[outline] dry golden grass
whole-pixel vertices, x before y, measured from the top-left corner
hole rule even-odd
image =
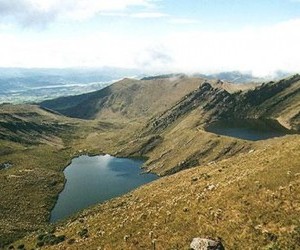
[[[120,84],[113,85],[115,95],[110,96],[106,104],[96,116],[102,120],[86,120],[74,119],[47,112],[33,105],[1,105],[0,114],[0,121],[7,122],[3,114],[14,114],[28,130],[7,133],[10,137],[0,141],[0,163],[7,162],[13,163],[13,167],[0,171],[0,245],[10,240],[15,239],[35,230],[47,230],[49,213],[64,183],[62,170],[74,156],[89,153],[93,154],[106,153],[121,156],[139,156],[148,157],[146,168],[161,175],[170,174],[189,167],[198,166],[142,187],[131,193],[84,212],[81,217],[61,224],[56,231],[56,235],[67,235],[67,240],[53,248],[91,249],[150,249],[154,247],[152,241],[156,238],[155,249],[186,249],[191,239],[197,236],[219,236],[223,238],[225,246],[230,249],[262,249],[270,245],[270,249],[298,249],[300,240],[299,205],[299,149],[300,141],[299,136],[288,136],[256,143],[220,136],[205,132],[206,115],[201,107],[196,108],[185,114],[157,134],[141,136],[148,121],[151,117],[169,108],[187,93],[197,87],[204,80],[184,78],[157,80],[149,82],[142,80],[138,86],[134,80],[125,80]],[[299,99],[298,82],[285,92],[281,93],[273,100],[267,101],[266,105],[259,107],[258,111],[264,113],[267,107],[275,107],[271,115],[287,126],[298,126]],[[36,233],[30,237],[15,243],[15,247],[24,242],[27,249],[36,248]],[[44,127],[51,130],[47,133],[37,133],[32,129],[31,124]],[[87,228],[89,237],[83,239],[77,233]],[[237,92],[234,86],[225,85],[230,92]],[[25,142],[18,143],[10,139],[22,138]],[[74,245],[66,242],[71,239],[75,239]],[[295,93],[295,98],[285,98]],[[129,97],[138,88],[137,94]]]
[[[67,239],[63,243],[53,246],[48,246],[44,249],[153,249],[153,239],[155,239],[156,249],[188,249],[189,244],[193,237],[201,236],[222,237],[226,249],[299,249],[300,245],[300,153],[300,136],[287,136],[286,137],[257,143],[254,150],[221,161],[215,164],[204,165],[163,178],[142,187],[122,197],[114,199],[84,212],[79,216],[59,225],[56,230],[55,235],[65,235]],[[23,243],[28,248],[35,247],[37,235],[33,235],[14,244],[16,245]],[[88,236],[83,238],[78,234],[83,228],[88,230]]]

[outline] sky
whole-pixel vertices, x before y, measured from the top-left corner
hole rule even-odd
[[[277,71],[300,72],[300,0],[139,0],[0,0],[0,67],[41,67],[54,68],[77,67],[101,67],[105,66],[138,69],[145,72],[162,72],[211,73],[237,70],[245,72],[250,72],[257,76],[264,76],[271,75]]]

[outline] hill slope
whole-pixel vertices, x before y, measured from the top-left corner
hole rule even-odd
[[[300,130],[300,122],[299,118],[300,114],[300,75],[295,76],[275,82],[271,82],[263,84],[247,91],[231,93],[221,85],[213,85],[207,82],[199,86],[199,88],[191,92],[170,109],[165,111],[162,115],[153,118],[148,126],[151,131],[160,131],[169,126],[179,118],[187,115],[196,109],[201,109],[205,116],[199,117],[199,123],[202,124],[215,120],[227,119],[228,120],[237,118],[242,119],[250,118],[257,119],[277,119],[287,127],[296,130]]]
[[[171,108],[175,103],[205,82],[207,80],[200,78],[192,78],[182,75],[171,77],[164,77],[146,78],[143,80],[125,79],[115,83],[101,90],[77,96],[64,97],[52,100],[45,101],[40,104],[42,107],[54,110],[68,116],[86,119],[124,119],[149,118]],[[223,84],[233,90],[241,88],[245,88],[245,86],[229,84]],[[218,80],[210,80],[210,84],[216,84]]]
[[[236,85],[216,80],[209,81],[199,78],[193,78],[180,75],[176,77],[171,76],[148,78],[140,81],[127,79],[112,85],[103,90],[85,95],[58,99],[41,103],[42,107],[46,107],[68,115],[83,118],[104,120],[115,123],[131,121],[139,121],[133,132],[123,143],[119,143],[118,149],[114,154],[120,156],[148,156],[147,169],[162,175],[173,173],[196,165],[218,160],[249,150],[251,143],[233,138],[220,138],[215,135],[204,132],[205,127],[211,122],[218,120],[251,118],[258,119],[276,119],[287,128],[299,131],[300,93],[300,79],[298,75],[276,82],[265,83],[256,87],[252,85]],[[101,134],[93,132],[90,137],[91,143],[101,140]]]
[[[202,167],[208,171],[214,171],[213,167],[228,160],[230,164],[225,168],[233,171],[224,171],[219,167],[221,180],[246,172],[257,163],[259,167],[253,176],[259,176],[263,167],[267,166],[265,177],[272,176],[274,166],[278,169],[296,168],[298,136],[292,136],[256,143],[218,135],[206,132],[205,128],[210,122],[221,119],[238,118],[266,118],[277,119],[287,127],[299,130],[299,75],[277,82],[270,82],[249,90],[238,91],[240,87],[216,80],[208,81],[198,78],[181,77],[145,80],[141,81],[126,79],[100,91],[79,96],[62,98],[42,103],[44,109],[49,108],[80,119],[70,118],[43,110],[31,105],[12,106],[8,105],[1,106],[0,147],[0,164],[12,163],[13,167],[0,171],[1,187],[0,244],[6,243],[30,231],[39,230],[48,226],[47,222],[50,210],[63,186],[64,181],[62,171],[70,159],[80,154],[94,154],[107,153],[119,156],[137,156],[148,157],[145,168],[150,171],[163,175],[172,174],[184,169],[201,166],[198,170],[189,169],[186,173],[198,173],[202,176]],[[152,204],[150,210],[154,210],[157,203],[162,201],[153,199],[158,196],[165,197],[170,202],[179,195],[188,196],[191,175],[179,175],[162,179],[162,184],[153,184],[150,189],[142,188],[141,195],[147,197]],[[207,177],[197,177],[200,181],[196,193],[201,193]],[[214,200],[204,198],[205,207],[200,207],[199,210],[215,205]],[[115,242],[109,242],[109,236],[102,244],[121,244],[118,237],[126,231],[121,231]],[[231,189],[224,189],[217,197],[225,196],[229,200]],[[248,210],[242,210],[241,214],[233,214],[229,211],[230,216],[244,217]],[[289,225],[298,225],[289,213]],[[271,205],[269,211],[276,220],[277,213],[271,212],[276,208]],[[145,225],[150,230],[154,230],[149,218]],[[125,202],[131,202],[130,196],[119,198]],[[252,216],[248,222],[244,218],[241,223],[251,225]],[[139,247],[149,248],[145,239]],[[176,188],[178,176],[183,188]],[[182,240],[184,244],[188,241],[183,234],[178,243]],[[212,231],[203,231],[215,235],[213,230],[217,225],[213,223]],[[120,205],[121,211],[131,214],[130,207],[123,211]],[[239,199],[235,199],[227,205],[232,206]],[[182,220],[177,222],[175,228],[180,228]],[[253,182],[243,179],[250,184],[246,187],[251,188]],[[282,145],[287,148],[281,156]],[[273,156],[278,156],[278,164],[274,160]],[[273,150],[264,153],[269,146]],[[248,153],[257,150],[258,155]],[[218,235],[227,238],[225,232]],[[281,181],[278,172],[275,178]],[[228,236],[230,246],[232,239]],[[287,181],[281,185],[289,185]],[[220,201],[222,206],[228,206]],[[178,212],[184,209],[180,206]],[[291,241],[293,236],[287,236]],[[108,223],[105,227],[110,230]],[[95,239],[96,244],[102,245]]]
[[[60,225],[54,235],[65,235],[66,240],[56,246],[49,246],[45,249],[63,249],[67,247],[74,249],[153,249],[153,238],[157,249],[187,249],[193,237],[204,237],[208,235],[214,237],[221,237],[226,249],[300,249],[300,202],[300,136],[288,136],[283,138],[257,143],[254,150],[233,157],[214,164],[204,165],[161,179],[140,188],[122,197],[107,202],[84,212],[79,216]],[[15,243],[15,246],[22,243],[29,248],[33,247],[39,242],[36,235]]]
[[[10,141],[30,145],[42,143],[51,143],[52,140],[53,144],[58,139],[60,134],[65,133],[71,128],[67,123],[61,121],[68,120],[60,116],[44,111],[33,105],[20,105],[0,104],[0,140]]]
[[[142,155],[146,153],[150,158],[147,162],[147,169],[163,175],[173,173],[196,165],[218,160],[249,150],[251,147],[251,142],[228,137],[220,137],[217,135],[205,132],[205,128],[212,122],[218,120],[251,119],[272,119],[277,120],[288,128],[294,129],[299,132],[300,92],[300,78],[297,74],[296,76],[276,82],[267,83],[250,90],[239,92],[229,92],[227,84],[204,82],[196,89],[186,95],[173,106],[158,115],[151,118],[143,129],[137,134],[137,138],[129,143],[120,152],[125,155]]]

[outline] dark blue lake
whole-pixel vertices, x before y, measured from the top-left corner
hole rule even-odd
[[[158,178],[155,174],[142,174],[141,166],[144,161],[124,158],[118,158],[108,155],[91,157],[84,155],[72,160],[71,164],[64,170],[65,177],[67,181],[63,190],[59,195],[57,202],[51,213],[50,222],[55,222],[65,218],[91,205],[102,202],[126,193],[142,185],[152,181]]]
[[[217,134],[243,139],[255,141],[260,140],[268,139],[270,138],[283,136],[287,134],[292,134],[292,132],[280,125],[277,121],[271,120],[260,120],[247,119],[243,120],[223,120],[212,123],[204,130]]]

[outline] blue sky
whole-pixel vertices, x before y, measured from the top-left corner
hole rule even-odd
[[[172,0],[52,0],[0,0],[0,66],[11,67],[94,67],[109,66],[138,68],[143,71],[156,72],[172,71],[189,72],[211,72],[227,70],[250,71],[257,75],[267,75],[279,70],[300,72],[300,52],[298,48],[300,41],[300,0]]]

